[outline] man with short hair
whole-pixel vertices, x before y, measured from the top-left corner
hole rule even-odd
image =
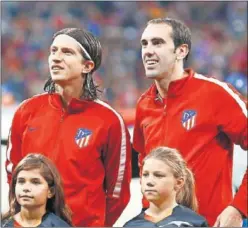
[[[28,153],[40,153],[50,158],[56,165],[63,179],[66,202],[71,207],[73,225],[82,227],[95,226],[112,226],[121,214],[128,203],[130,198],[131,162],[131,151],[130,136],[122,118],[116,111],[107,104],[98,99],[97,87],[92,78],[92,74],[101,64],[102,49],[99,41],[88,31],[75,28],[67,28],[56,33],[53,38],[48,62],[51,75],[45,85],[45,89],[48,93],[35,96],[23,102],[15,113],[9,137],[7,155],[6,168],[8,176],[8,181],[11,181],[12,172],[19,161]]]
[[[167,18],[159,18],[149,21],[142,35],[141,41],[142,51],[142,58],[147,78],[154,80],[154,84],[141,96],[137,104],[133,143],[134,148],[139,154],[139,164],[141,164],[144,157],[153,149],[159,146],[165,146],[175,148],[180,151],[195,175],[197,196],[199,203],[199,213],[208,219],[209,225],[222,226],[240,226],[242,222],[242,215],[247,217],[247,172],[235,197],[232,196],[232,185],[233,143],[237,144],[247,151],[247,117],[246,100],[235,90],[231,86],[216,79],[204,76],[195,72],[191,69],[184,69],[184,62],[188,57],[191,47],[191,34],[189,28],[178,20]],[[144,200],[143,204],[146,208],[148,202]]]

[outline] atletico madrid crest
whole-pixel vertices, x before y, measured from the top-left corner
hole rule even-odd
[[[181,122],[182,122],[183,127],[187,130],[189,130],[193,128],[195,126],[196,122],[196,115],[197,115],[196,111],[192,110],[185,110],[183,113]]]
[[[79,147],[80,148],[87,146],[92,133],[93,132],[87,129],[81,128],[79,128],[77,132],[75,137],[75,141],[76,143]]]

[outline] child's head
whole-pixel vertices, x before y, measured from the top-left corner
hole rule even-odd
[[[70,211],[65,203],[64,197],[64,193],[61,180],[60,175],[56,167],[49,159],[44,156],[40,154],[29,154],[19,162],[14,171],[12,176],[12,180],[10,184],[9,200],[10,206],[10,214],[13,215],[19,212],[22,206],[30,210],[35,207],[39,207],[42,205],[46,205],[46,211],[52,212],[54,213],[66,221],[70,223],[71,218]]]
[[[177,150],[165,147],[160,147],[155,149],[145,157],[143,161],[141,182],[142,190],[143,195],[145,196],[147,200],[155,204],[159,204],[165,201],[170,200],[176,199],[176,202],[197,211],[197,202],[195,194],[195,190],[194,179],[192,172],[187,168],[186,163],[180,154]]]

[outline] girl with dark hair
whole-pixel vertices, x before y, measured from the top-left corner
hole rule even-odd
[[[40,154],[29,154],[18,164],[13,173],[12,180],[10,184],[9,199],[10,210],[3,216],[2,227],[35,227],[39,226],[48,227],[66,227],[71,226],[71,212],[68,206],[65,204],[64,193],[60,176],[54,164],[46,157]]]
[[[194,178],[191,170],[187,167],[185,162],[179,152],[175,149],[164,147],[159,147],[154,150],[144,158],[142,166],[141,186],[143,195],[149,202],[149,208],[125,224],[124,226],[147,227],[162,227],[171,226],[182,227],[186,226],[199,227],[203,227],[208,226],[206,219],[196,213],[198,207],[195,192]]]
[[[35,96],[23,102],[17,110],[14,116],[8,143],[6,167],[9,182],[10,182],[13,170],[20,160],[31,151],[43,154],[53,161],[60,173],[64,183],[65,198],[73,213],[72,220],[74,225],[83,227],[94,226],[112,226],[119,217],[128,203],[130,198],[131,164],[131,150],[130,135],[121,115],[106,103],[98,99],[97,88],[92,79],[93,72],[97,70],[101,63],[101,45],[97,38],[86,30],[75,28],[66,28],[54,34],[48,60],[50,75],[45,85],[46,93]]]

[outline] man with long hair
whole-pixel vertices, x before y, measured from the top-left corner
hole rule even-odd
[[[9,182],[11,179],[12,171],[23,156],[33,151],[40,153],[48,157],[56,164],[64,183],[66,201],[72,211],[72,221],[75,226],[112,226],[129,202],[130,194],[129,186],[131,178],[131,147],[129,133],[120,114],[107,104],[98,99],[98,91],[92,77],[93,72],[97,70],[101,63],[102,52],[100,42],[90,32],[75,28],[66,28],[56,33],[51,44],[48,62],[51,75],[45,85],[45,94],[38,95],[24,101],[17,110],[14,116],[8,143],[6,167]]]

